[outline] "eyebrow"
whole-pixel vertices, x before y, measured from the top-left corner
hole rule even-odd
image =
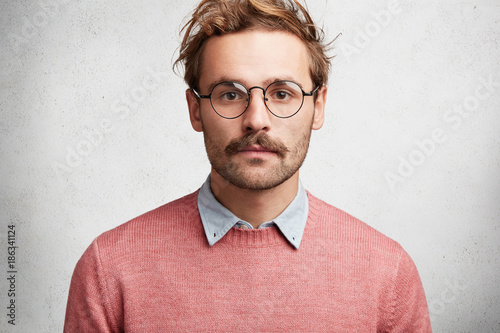
[[[240,80],[226,76],[220,76],[211,82],[208,87],[208,93],[210,93],[215,86],[220,83],[227,81],[240,83],[248,89],[255,85],[249,86],[251,85],[246,84],[241,80]],[[301,83],[291,76],[286,75],[286,76],[277,77],[273,77],[269,78],[264,81],[263,82],[263,88],[265,88],[271,84],[272,83],[279,81],[292,81],[296,83],[303,89],[303,87]]]
[[[276,77],[270,78],[266,80],[263,82],[265,87],[264,88],[275,82],[280,81],[291,81],[297,83],[302,89],[302,83],[295,79],[294,77],[290,76],[284,76],[280,77]]]
[[[237,82],[239,81],[230,78],[226,76],[221,76],[211,82],[208,87],[208,93],[210,93],[215,86],[220,83],[227,81],[232,81]]]

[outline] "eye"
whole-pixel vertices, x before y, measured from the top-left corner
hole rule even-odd
[[[233,101],[237,100],[241,98],[241,96],[238,92],[232,91],[227,91],[229,92],[225,92],[219,97],[223,100],[229,101]]]
[[[295,94],[287,89],[277,88],[279,89],[272,89],[272,90],[268,92],[268,99],[271,101],[283,103],[288,103],[292,101],[295,97]]]
[[[213,89],[212,94],[212,101],[219,103],[225,104],[242,102],[248,98],[246,90],[243,86],[237,83],[233,82],[224,82],[219,84]]]
[[[278,91],[277,90],[274,94],[275,99],[280,100],[285,100],[290,98],[291,96],[289,92],[282,90]]]
[[[289,81],[277,81],[267,87],[266,96],[269,100],[269,102],[273,103],[287,104],[294,103],[302,99],[302,91],[300,87],[295,82]]]

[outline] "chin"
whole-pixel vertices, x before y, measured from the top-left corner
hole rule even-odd
[[[272,189],[282,184],[292,177],[297,172],[295,171],[291,172],[290,170],[275,170],[277,169],[268,170],[262,169],[257,172],[247,172],[240,170],[232,170],[227,168],[219,172],[216,168],[216,170],[226,181],[239,188],[247,190],[260,191]]]

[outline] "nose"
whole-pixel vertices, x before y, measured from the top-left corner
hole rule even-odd
[[[268,110],[265,103],[264,98],[264,89],[260,87],[253,87],[248,90],[249,94],[249,100],[247,110],[243,113],[242,118],[242,123],[243,131],[248,132],[269,131],[271,127],[271,114]]]

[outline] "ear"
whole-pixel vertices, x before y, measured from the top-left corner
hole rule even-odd
[[[202,132],[203,130],[201,119],[200,111],[199,100],[196,96],[192,91],[191,89],[187,89],[186,92],[186,99],[188,106],[189,113],[191,124],[194,130],[198,132]]]
[[[318,130],[323,126],[324,120],[324,114],[327,95],[327,87],[325,86],[320,87],[317,92],[317,97],[315,101],[314,111],[314,117],[312,127],[313,128],[311,129]]]

